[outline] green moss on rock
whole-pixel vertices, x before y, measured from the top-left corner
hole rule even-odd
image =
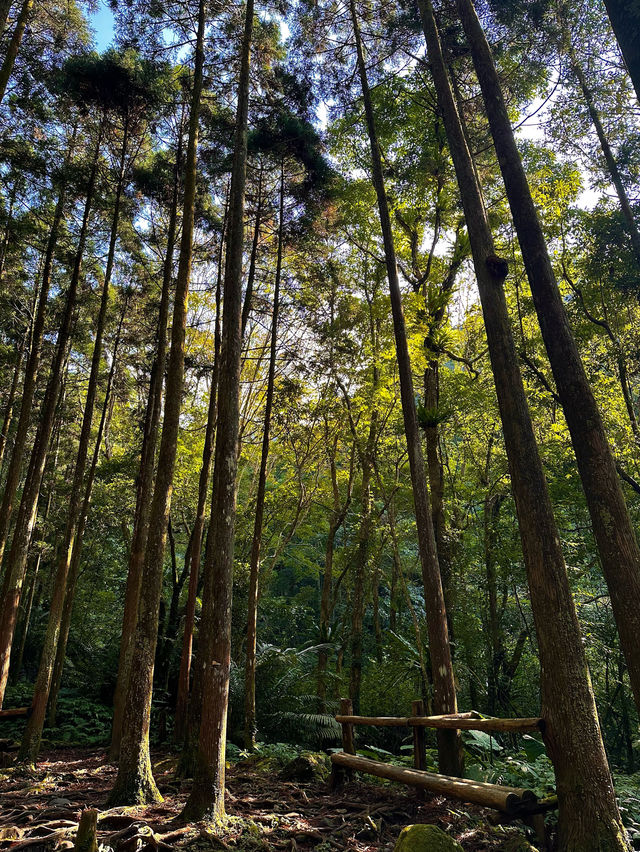
[[[436,826],[424,824],[414,824],[403,829],[394,848],[394,852],[463,852],[462,847],[457,842]]]

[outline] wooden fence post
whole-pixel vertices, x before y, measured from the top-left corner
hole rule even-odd
[[[350,754],[356,754],[354,739],[354,728],[352,724],[342,723],[342,744],[344,752]],[[340,700],[340,715],[345,716],[353,716],[353,708],[351,699],[345,698]]]
[[[353,770],[333,764],[329,783],[332,790],[338,788],[347,781],[353,780],[354,774]],[[344,752],[352,755],[356,754],[354,738],[354,728],[352,724],[342,722],[342,747]],[[351,699],[340,699],[340,716],[353,716],[353,708]]]
[[[412,726],[413,736],[413,746],[414,768],[418,770],[426,770],[426,742],[425,731],[424,727]],[[416,700],[412,702],[412,716],[416,717],[425,715],[425,708],[423,700]],[[419,799],[425,799],[425,790],[418,788],[416,791]]]

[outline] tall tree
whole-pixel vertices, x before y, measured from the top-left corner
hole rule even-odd
[[[271,422],[274,395],[277,349],[278,320],[280,301],[284,229],[285,170],[283,157],[280,170],[279,210],[276,265],[273,298],[270,343],[270,349],[261,452],[252,543],[250,558],[250,568],[246,644],[245,679],[244,735],[245,749],[255,750],[257,725],[256,714],[256,659],[260,556],[261,550]]]
[[[117,778],[109,800],[115,803],[138,803],[161,800],[161,796],[153,778],[149,749],[149,733],[155,657],[162,586],[164,554],[172,493],[183,385],[187,306],[192,262],[196,196],[198,133],[203,84],[205,22],[205,1],[199,0],[193,81],[189,117],[189,131],[186,156],[181,244],[173,312],[170,353],[168,358],[164,415],[159,451],[158,465],[151,507],[142,582],[143,593],[140,598],[133,650],[136,666],[131,668],[125,701]]]
[[[39,493],[46,462],[67,349],[72,333],[73,320],[98,171],[99,160],[105,121],[102,116],[98,128],[84,206],[83,216],[62,318],[46,391],[41,410],[37,433],[32,451],[26,480],[22,494],[11,545],[5,565],[5,574],[0,611],[0,703],[3,698],[6,687],[12,643],[31,537],[35,520]]]
[[[174,254],[178,224],[178,211],[181,181],[183,122],[180,116],[172,184],[166,240],[166,249],[163,263],[162,284],[158,310],[155,353],[151,369],[146,407],[142,431],[143,435],[137,480],[135,513],[129,555],[121,634],[117,677],[113,703],[112,734],[108,758],[114,762],[118,759],[125,701],[133,652],[133,639],[136,626],[148,532],[156,462],[156,454],[162,406],[162,393],[166,367],[168,319],[174,268]]]
[[[640,708],[640,651],[636,639],[640,631],[640,552],[620,483],[600,412],[583,366],[566,314],[549,255],[543,231],[511,125],[500,81],[488,42],[471,0],[456,0],[459,14],[470,48],[486,111],[543,338],[570,433],[604,573],[607,584],[636,703]]]
[[[412,482],[428,626],[434,690],[434,705],[437,714],[457,713],[457,702],[444,598],[436,548],[424,462],[417,416],[410,359],[407,341],[394,242],[384,180],[381,152],[378,142],[375,121],[355,0],[350,0],[350,14],[356,46],[357,68],[361,84],[367,129],[371,150],[371,161],[373,182],[377,197],[391,301],[404,423]],[[454,731],[438,731],[439,765],[442,772],[454,775],[461,774],[462,756],[459,734]]]
[[[209,537],[205,559],[199,662],[195,677],[202,680],[197,693],[200,698],[200,727],[194,786],[182,814],[187,819],[200,819],[206,814],[216,819],[224,818],[226,731],[229,687],[234,534],[235,524],[237,459],[239,424],[239,391],[242,342],[242,266],[244,243],[244,222],[251,50],[254,20],[254,0],[247,0],[244,12],[244,29],[241,46],[231,184],[230,188],[224,284],[224,297],[218,415]]]
[[[636,0],[604,0],[604,4],[622,53],[637,96],[640,102],[640,3]]]
[[[529,414],[503,290],[508,264],[496,255],[484,205],[443,58],[436,22],[430,0],[419,0],[430,65],[456,171],[472,249],[508,457],[541,659],[542,712],[546,721],[545,738],[554,765],[559,799],[560,847],[565,850],[627,849],[602,741],[580,631],[547,488]]]

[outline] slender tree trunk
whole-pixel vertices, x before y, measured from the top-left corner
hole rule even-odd
[[[239,425],[239,389],[242,346],[242,271],[248,123],[249,79],[254,10],[253,0],[247,0],[241,52],[229,211],[229,220],[225,268],[223,320],[217,430],[209,538],[205,560],[199,661],[195,676],[201,680],[200,733],[194,785],[183,812],[186,819],[200,819],[206,813],[219,820],[224,819],[226,728],[230,665],[231,619],[235,502]]]
[[[13,2],[13,0],[1,0],[0,5],[0,34],[4,32],[5,27],[6,27],[9,15]]]
[[[255,750],[257,726],[256,721],[256,672],[257,626],[260,560],[270,434],[275,381],[280,286],[281,280],[284,230],[284,158],[281,162],[278,239],[272,314],[269,366],[264,418],[260,466],[257,491],[253,535],[251,552],[246,639],[244,726],[244,740],[245,748],[251,751]]]
[[[604,4],[630,76],[638,99],[640,102],[640,9],[637,0],[604,0]]]
[[[24,451],[29,428],[40,360],[46,315],[46,311],[56,247],[63,218],[66,198],[66,179],[64,173],[62,179],[45,252],[40,288],[32,329],[30,350],[25,369],[19,415],[12,449],[9,461],[0,511],[0,564],[3,557],[13,511],[15,497],[22,469]],[[65,162],[65,171],[70,161],[75,143],[75,130]],[[6,595],[6,587],[3,586],[2,597]]]
[[[251,310],[252,303],[253,289],[257,264],[257,260],[260,237],[260,233],[262,213],[262,192],[263,170],[261,166],[259,173],[256,208],[254,229],[247,280],[245,296],[243,305],[241,326],[243,335],[244,335]]]
[[[15,399],[20,377],[25,347],[26,335],[20,343],[18,350],[16,363],[14,369],[12,381],[6,403],[2,429],[0,433],[0,469],[1,469],[9,431],[13,417],[15,404]]]
[[[455,685],[449,640],[445,605],[430,508],[430,503],[416,411],[411,366],[407,342],[395,251],[383,174],[381,154],[377,138],[373,108],[367,77],[364,55],[354,0],[350,0],[351,17],[356,41],[358,71],[360,78],[370,145],[374,188],[376,192],[384,246],[392,309],[402,405],[412,483],[429,634],[429,643],[434,683],[434,704],[438,714],[455,713],[457,709]],[[462,751],[459,731],[438,732],[439,762],[441,772],[457,776],[462,771]]]
[[[640,635],[640,552],[600,413],[578,352],[555,278],[541,225],[515,141],[501,87],[489,46],[471,0],[456,0],[460,18],[468,40],[482,93],[541,330],[572,441],[615,618],[636,704],[640,709],[640,646],[636,638]]]
[[[398,616],[401,614],[399,610],[400,596],[398,592],[400,581],[401,566],[396,534],[395,500],[392,498],[389,502],[387,512],[392,541],[392,555],[393,559],[392,568],[392,574],[390,588],[390,601],[389,624],[391,632],[396,632]]]
[[[23,0],[20,12],[0,70],[0,103],[3,101],[9,79],[13,70],[14,65],[31,11],[34,4],[34,0]]]
[[[487,713],[494,716],[497,710],[498,696],[498,686],[504,654],[503,639],[499,618],[497,581],[494,551],[496,528],[501,502],[497,494],[488,494],[484,501],[484,554],[487,583],[488,613],[487,637],[489,648],[489,654],[487,680]]]
[[[355,441],[351,455],[348,487],[345,502],[341,501],[338,483],[336,459],[338,439],[336,434],[329,457],[329,462],[333,499],[333,507],[329,522],[329,526],[325,551],[325,558],[320,606],[320,644],[325,645],[329,642],[330,632],[330,623],[334,605],[333,584],[333,566],[336,535],[343,524],[351,502],[351,488],[353,477],[355,449]],[[321,648],[318,658],[317,689],[319,700],[319,712],[324,713],[326,709],[326,673],[329,657],[327,648]],[[326,431],[327,443],[329,447],[328,427]]]
[[[60,639],[60,633],[69,571],[81,521],[85,473],[91,438],[94,409],[99,383],[103,352],[103,340],[106,326],[109,301],[109,291],[115,256],[126,158],[128,126],[125,122],[118,179],[107,260],[103,282],[100,305],[95,327],[95,337],[81,429],[72,484],[63,546],[55,577],[48,621],[29,717],[25,728],[19,753],[19,760],[34,763],[37,757],[43,730],[57,649]]]
[[[83,500],[78,521],[77,534],[73,545],[62,614],[59,637],[56,649],[48,706],[48,723],[50,727],[55,727],[58,695],[61,684],[74,601],[80,566],[84,536],[90,507],[93,486],[108,413],[110,407],[112,386],[116,370],[118,351],[126,308],[125,302],[113,345],[112,360],[106,384],[104,400],[93,453],[86,481]]]
[[[19,508],[10,549],[6,562],[2,601],[0,603],[0,704],[3,698],[6,686],[13,637],[32,531],[35,521],[38,499],[52,431],[68,344],[71,336],[74,312],[97,174],[103,124],[101,123],[97,138],[81,226],[71,279],[67,293],[53,361],[40,415],[37,432]],[[42,290],[45,291],[44,276]]]
[[[217,395],[220,365],[221,325],[221,293],[226,217],[226,204],[225,207],[225,219],[220,237],[216,291],[216,312],[214,342],[214,361],[211,379],[210,395],[201,469],[199,479],[198,501],[193,532],[189,581],[178,683],[177,699],[174,726],[174,742],[180,745],[184,743],[187,732],[189,693],[196,605],[202,552],[202,545],[205,523],[205,514],[213,454],[217,412]],[[195,742],[185,747],[185,752],[191,752],[195,747]]]
[[[113,702],[114,706],[109,761],[116,762],[119,754],[124,707],[133,651],[133,640],[137,619],[153,489],[156,452],[162,406],[162,394],[166,363],[167,336],[170,296],[173,278],[173,263],[177,229],[180,174],[182,155],[182,122],[179,131],[174,174],[174,183],[167,235],[167,247],[163,268],[163,282],[158,312],[157,343],[156,353],[151,371],[148,400],[145,415],[140,463],[137,480],[136,503],[128,566],[117,678]]]
[[[594,128],[599,141],[604,160],[619,201],[620,207],[626,223],[636,260],[640,266],[640,232],[615,158],[610,145],[592,92],[589,86],[584,72],[571,42],[571,34],[565,21],[561,19],[560,24],[564,50],[567,54],[571,71],[580,88]]]
[[[354,713],[358,716],[360,709],[360,698],[362,671],[363,637],[363,625],[365,610],[366,571],[369,555],[369,540],[371,533],[371,483],[372,457],[377,431],[377,412],[375,408],[372,412],[367,445],[361,459],[362,470],[361,493],[361,518],[358,533],[357,548],[354,561],[353,599],[351,609],[350,669],[349,696],[353,703]]]
[[[115,804],[131,804],[162,800],[152,774],[149,746],[149,732],[154,668],[167,526],[171,503],[173,476],[176,458],[183,385],[187,306],[192,257],[196,194],[198,130],[203,81],[205,14],[205,0],[200,0],[199,7],[192,96],[189,120],[189,135],[185,172],[183,226],[172,323],[171,348],[168,360],[165,405],[156,479],[151,508],[142,582],[144,592],[140,599],[133,649],[136,666],[131,668],[124,707],[118,774],[109,800]]]
[[[446,610],[449,634],[453,642],[453,597],[451,556],[447,539],[444,506],[444,475],[439,446],[439,427],[436,419],[439,403],[439,359],[435,357],[430,359],[424,375],[425,409],[434,416],[433,422],[424,428],[425,436],[427,469],[430,489],[432,518]]]
[[[559,804],[559,848],[565,852],[589,852],[599,850],[628,850],[620,818],[602,740],[580,630],[522,382],[502,284],[509,266],[496,255],[484,205],[454,100],[430,0],[421,0],[420,6],[432,75],[462,198],[480,295],[503,429],[538,640],[541,665],[542,714],[545,720],[545,742],[555,770]]]
[[[19,645],[15,660],[12,664],[12,677],[16,683],[19,679],[23,661],[27,637],[38,584],[39,573],[45,547],[45,542],[41,542],[38,548],[32,573],[32,578],[23,620],[21,636]],[[50,465],[50,473],[52,481],[48,490],[44,511],[41,519],[38,525],[44,534],[53,499],[55,479],[55,473],[57,466],[61,428],[61,424],[59,420],[55,430],[54,449]],[[35,529],[36,540],[43,538],[38,533],[38,527]],[[64,398],[64,391],[58,403],[59,409]]]

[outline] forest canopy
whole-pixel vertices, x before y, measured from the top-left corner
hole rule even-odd
[[[97,848],[95,822],[166,801],[185,832],[178,843],[138,833],[135,848],[190,848],[202,821],[225,848],[406,849],[401,818],[377,825],[369,798],[405,789],[372,786],[371,774],[415,784],[401,769],[416,768],[432,798],[414,800],[416,824],[433,822],[467,849],[521,849],[485,823],[484,803],[504,823],[508,787],[539,848],[587,852],[640,849],[640,544],[640,3],[636,0],[282,0],[120,2],[0,0],[0,723],[9,811],[54,762],[98,760],[99,795],[85,797],[75,848]],[[368,803],[366,832],[346,827],[333,846],[315,822],[304,836],[243,843],[235,783],[272,784],[271,773],[299,761],[315,780],[332,766],[333,808],[358,790]],[[473,804],[450,821],[428,817],[438,794]],[[34,841],[12,810],[0,844]],[[112,845],[103,828],[100,848],[134,849],[131,835]]]

